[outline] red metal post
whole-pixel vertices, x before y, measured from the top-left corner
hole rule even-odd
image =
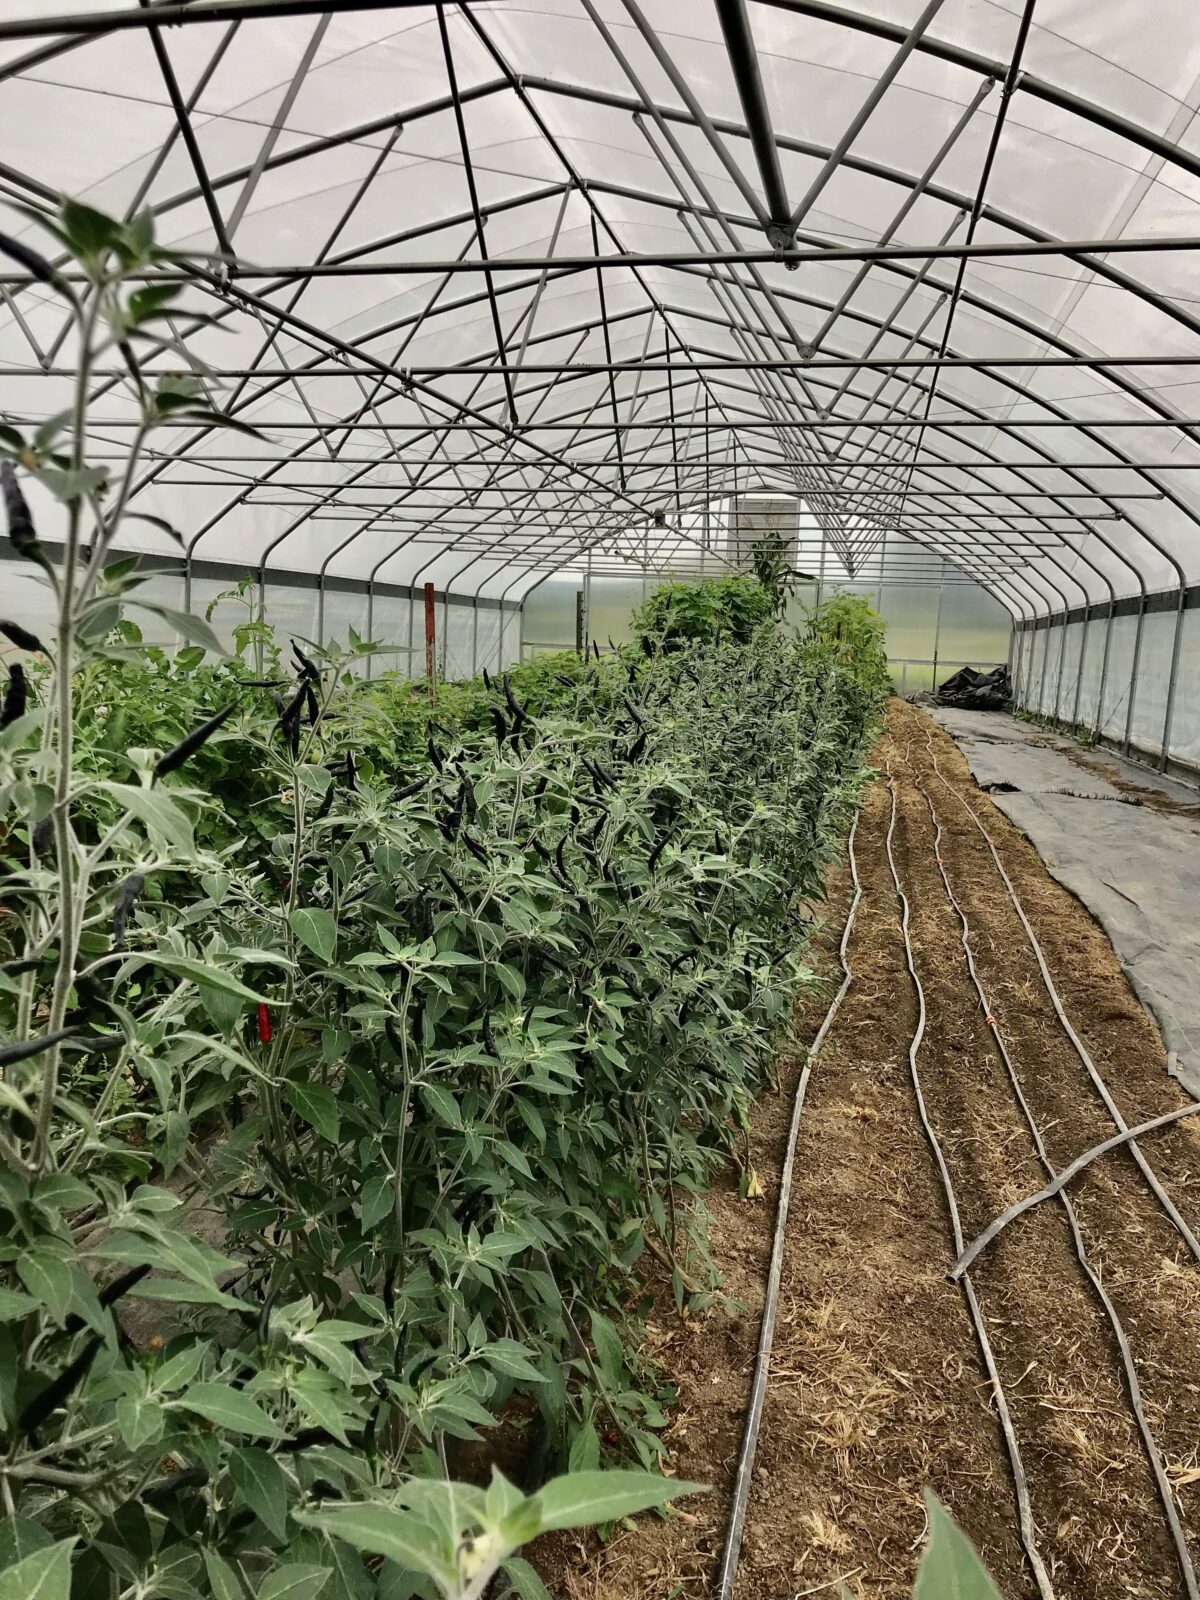
[[[426,675],[429,685],[430,699],[435,702],[437,697],[436,660],[435,585],[428,581],[424,586],[425,646],[426,666]]]

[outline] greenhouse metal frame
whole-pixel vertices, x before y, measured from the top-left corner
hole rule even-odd
[[[1083,40],[1066,5],[970,8],[953,0],[849,8],[813,1],[552,0],[534,13],[500,3],[351,0],[178,0],[47,14],[19,1],[0,10],[6,137],[0,184],[4,202],[45,212],[65,192],[127,216],[148,205],[216,325],[187,339],[224,386],[224,402],[263,438],[184,428],[141,477],[137,502],[191,528],[180,571],[184,589],[250,567],[260,581],[317,589],[320,632],[327,593],[406,603],[411,656],[418,596],[432,582],[442,608],[470,607],[474,666],[480,614],[496,613],[501,660],[511,613],[556,574],[686,576],[724,569],[720,506],[757,493],[795,495],[847,582],[926,585],[931,557],[1000,600],[1013,620],[1011,663],[1019,706],[1169,765],[1200,762],[1200,708],[1182,707],[1176,688],[1200,659],[1197,512],[1200,328],[1187,270],[1198,247],[1200,62],[1182,4],[1136,35],[1122,6],[1091,7]],[[71,380],[62,313],[43,287],[15,268],[2,273],[5,406],[22,423],[60,411]],[[98,375],[95,432],[118,452],[133,415],[118,370]]]

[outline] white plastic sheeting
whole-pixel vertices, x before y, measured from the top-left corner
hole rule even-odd
[[[265,436],[160,434],[136,503],[187,530],[193,559],[443,590],[510,601],[620,528],[640,530],[617,564],[639,553],[654,573],[695,550],[685,507],[752,487],[819,491],[822,528],[849,561],[887,525],[978,576],[1018,619],[1198,579],[1200,373],[1187,364],[1122,366],[1122,358],[1200,358],[1194,251],[1064,252],[968,260],[955,300],[956,261],[920,259],[920,248],[965,241],[1025,9],[1014,0],[944,0],[799,224],[799,251],[890,242],[918,252],[904,259],[661,263],[661,257],[765,250],[763,184],[715,0],[542,0],[445,6],[445,43],[435,6],[335,3],[326,12],[201,19],[211,0],[172,6],[172,27],[99,28],[136,10],[124,0],[75,1],[97,31],[55,33],[47,0],[0,0],[1,194],[39,209],[62,191],[115,213],[149,203],[163,241],[197,255],[205,271],[189,298],[219,319],[190,342],[226,380],[223,399]],[[974,245],[1200,237],[1200,23],[1192,0],[1037,0],[983,196]],[[924,9],[917,0],[749,0],[748,12],[787,199],[798,205]],[[11,272],[0,314],[3,410],[18,421],[53,415],[67,400],[71,359],[53,297]],[[134,409],[118,380],[97,397],[96,452],[117,453]],[[489,302],[469,180],[481,206],[495,305]],[[938,354],[953,306],[946,353],[967,365],[886,367]],[[645,259],[598,273],[589,264],[595,250]],[[6,205],[0,226],[34,242],[38,231]],[[794,363],[782,371],[710,366],[748,358]],[[892,234],[893,218],[944,150],[928,184]],[[497,327],[514,374],[497,371]],[[1080,355],[1106,365],[1039,365]],[[213,266],[227,244],[227,287]]]

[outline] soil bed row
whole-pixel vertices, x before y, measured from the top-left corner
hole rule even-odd
[[[847,955],[855,977],[811,1076],[797,1150],[774,1353],[738,1577],[736,1600],[774,1600],[836,1591],[839,1580],[864,1597],[908,1596],[924,1530],[921,1490],[930,1485],[978,1544],[1007,1600],[1038,1595],[1028,1551],[1021,1544],[1011,1460],[962,1288],[946,1279],[955,1255],[945,1193],[919,1120],[908,1055],[919,1013],[886,846],[894,792],[893,863],[910,906],[910,942],[927,1014],[916,1063],[930,1124],[943,1151],[967,1240],[1047,1177],[996,1042],[1001,1034],[1025,1101],[1056,1169],[1116,1130],[1052,1005],[1030,944],[988,847],[991,838],[1040,945],[1066,1014],[1130,1126],[1182,1104],[1155,1027],[1134,999],[1104,934],[973,781],[953,742],[920,711],[893,701],[858,828],[857,855],[863,894]],[[1188,1591],[1110,1317],[1079,1262],[1064,1206],[1055,1200],[1016,1221],[980,1256],[971,1273],[1028,1485],[1034,1545],[1056,1597],[1183,1596]],[[679,1384],[680,1402],[667,1435],[674,1472],[714,1485],[711,1495],[600,1546],[584,1541],[542,1551],[542,1571],[570,1600],[708,1600],[721,1548],[756,1345],[783,1147],[801,1057],[785,1064],[780,1094],[755,1108],[752,1146],[767,1202],[742,1202],[732,1182],[709,1197],[713,1255],[739,1308],[680,1323],[663,1294],[647,1327],[647,1351]],[[1133,1349],[1145,1420],[1195,1560],[1200,1534],[1200,1267],[1125,1149],[1104,1156],[1071,1185],[1082,1244]],[[1200,1227],[1200,1128],[1189,1118],[1143,1141],[1143,1153],[1193,1232]],[[812,963],[833,981],[850,882],[840,869]],[[802,1045],[814,1035],[832,991],[810,995],[798,1021]],[[961,906],[989,1013],[979,1003],[947,885]]]

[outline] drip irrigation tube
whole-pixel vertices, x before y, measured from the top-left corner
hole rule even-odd
[[[935,831],[934,854],[946,895],[960,921],[960,939],[968,971],[1016,1100],[1031,1135],[1040,1162],[1051,1181],[1039,1194],[1012,1208],[961,1254],[951,1277],[957,1281],[982,1247],[1011,1219],[1041,1201],[1057,1194],[1068,1222],[1077,1258],[1104,1310],[1120,1352],[1130,1404],[1167,1519],[1189,1600],[1200,1600],[1196,1575],[1160,1449],[1145,1416],[1134,1356],[1118,1312],[1091,1263],[1073,1205],[1064,1188],[1069,1179],[1099,1153],[1132,1136],[1119,1135],[1079,1158],[1059,1174],[1053,1166],[1036,1120],[1023,1091],[996,1014],[977,971],[971,944],[968,918],[953,889],[941,851],[943,828],[929,793],[909,755],[910,744],[905,755],[916,785],[925,801]],[[1199,1103],[1137,1127],[1134,1134],[1200,1110]]]
[[[934,772],[942,784],[964,809],[985,842],[1023,928],[1037,963],[1046,990],[1058,1019],[1114,1123],[1123,1135],[1129,1135],[1131,1131],[1089,1053],[1068,1018],[1048,968],[1043,951],[994,843],[970,804],[942,773],[933,745],[931,724],[926,730],[926,741]],[[1127,1141],[1130,1153],[1154,1195],[1186,1244],[1194,1259],[1200,1264],[1200,1243],[1166,1191],[1133,1137]]]
[[[956,1257],[962,1254],[964,1241],[955,1191],[942,1148],[929,1117],[919,1077],[918,1056],[927,1023],[924,989],[915,966],[910,933],[910,907],[896,865],[893,842],[897,813],[896,783],[888,761],[886,771],[891,803],[889,823],[886,835],[886,852],[895,892],[901,906],[901,929],[907,966],[918,1001],[918,1021],[908,1048],[910,1072],[920,1121],[938,1169],[951,1222]],[[960,1281],[990,1383],[1012,1473],[1018,1509],[1021,1540],[1042,1600],[1054,1600],[1054,1590],[1038,1549],[1027,1483],[1020,1448],[976,1294],[969,1275],[964,1273]]]
[[[1097,1158],[1137,1138],[1200,1112],[1200,1102],[1194,1101],[1184,1106],[1150,1119],[1105,1140],[1083,1153],[1059,1173],[1052,1172],[1052,1181],[1038,1191],[1013,1204],[982,1231],[962,1253],[950,1275],[952,1281],[961,1276],[978,1256],[1010,1223],[1045,1201],[1063,1192],[1069,1182]]]
[[[799,1127],[811,1070],[854,978],[847,960],[847,950],[862,891],[854,848],[859,817],[856,813],[848,839],[848,854],[853,886],[853,893],[838,951],[843,978],[809,1049],[797,1086],[781,1176],[777,1214],[765,1301],[749,1403],[733,1493],[733,1501],[718,1575],[717,1600],[732,1600],[769,1373],[790,1201],[792,1176]]]

